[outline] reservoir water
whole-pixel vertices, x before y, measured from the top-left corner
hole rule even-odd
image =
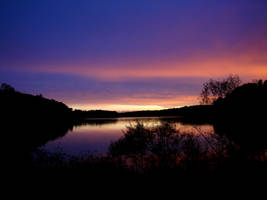
[[[73,129],[68,131],[64,136],[56,139],[56,140],[48,142],[43,148],[49,152],[63,151],[70,155],[77,155],[88,152],[96,154],[105,154],[108,150],[110,143],[115,141],[122,137],[128,126],[135,125],[137,121],[142,122],[145,126],[150,127],[154,127],[160,125],[161,123],[168,122],[174,124],[176,128],[182,133],[195,134],[203,133],[208,134],[213,134],[214,130],[213,126],[208,124],[198,124],[182,123],[180,118],[174,117],[166,117],[162,118],[158,117],[141,117],[137,118],[126,118],[92,119],[88,120],[88,122],[82,125],[74,126]]]

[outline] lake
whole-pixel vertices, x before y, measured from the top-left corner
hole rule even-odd
[[[64,152],[70,155],[78,155],[89,152],[96,154],[105,154],[108,150],[110,143],[115,141],[122,137],[127,126],[134,125],[138,121],[142,122],[145,126],[149,127],[153,127],[159,125],[164,122],[168,122],[174,124],[179,131],[183,133],[190,133],[197,134],[201,133],[212,134],[214,133],[214,129],[212,125],[206,124],[186,124],[181,122],[181,118],[173,117],[140,117],[136,118],[127,118],[93,119],[89,120],[86,124],[75,126],[62,137],[55,140],[48,142],[45,146],[41,147],[49,152],[65,151]]]

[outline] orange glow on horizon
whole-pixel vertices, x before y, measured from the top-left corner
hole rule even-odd
[[[157,110],[199,104],[199,94],[201,91],[193,93],[189,91],[186,97],[186,91],[175,91],[175,87],[170,90],[166,89],[159,91],[151,86],[152,90],[138,92],[130,89],[124,93],[120,91],[120,84],[124,84],[124,81],[130,81],[146,83],[146,80],[152,79],[160,82],[160,80],[173,80],[181,78],[188,81],[192,80],[196,81],[193,87],[197,88],[201,88],[201,81],[211,79],[209,78],[218,79],[228,76],[230,74],[237,74],[245,83],[254,79],[267,79],[267,49],[263,44],[267,45],[267,41],[263,41],[262,47],[254,47],[252,43],[250,46],[236,46],[234,50],[223,50],[216,53],[208,52],[203,52],[193,55],[189,58],[179,59],[178,58],[153,60],[142,60],[138,61],[130,59],[108,62],[106,61],[95,63],[88,61],[82,61],[66,66],[61,64],[53,66],[38,66],[38,68],[28,66],[27,70],[31,72],[53,73],[80,77],[87,79],[98,80],[98,83],[104,82],[117,83],[113,91],[112,89],[105,91],[101,94],[95,94],[90,91],[81,94],[77,93],[62,99],[66,104],[75,109],[92,110],[99,109],[121,111],[146,110]],[[57,96],[58,91],[51,96]]]
[[[122,98],[119,104],[115,103],[118,101],[112,101],[100,104],[96,102],[95,103],[93,102],[89,104],[86,102],[78,104],[68,104],[71,108],[75,109],[88,110],[106,110],[122,112],[131,111],[152,110],[161,110],[171,108],[177,108],[182,107],[188,105],[195,105],[199,103],[199,97],[197,96],[177,96],[177,97],[166,99],[142,99],[141,97],[135,98]]]
[[[134,111],[151,110],[162,110],[167,108],[161,107],[163,106],[151,105],[130,105],[124,104],[126,105],[120,104],[113,104],[107,105],[103,104],[97,105],[91,105],[89,106],[85,104],[82,104],[78,105],[71,105],[69,106],[75,109],[88,110],[105,110],[121,112]]]

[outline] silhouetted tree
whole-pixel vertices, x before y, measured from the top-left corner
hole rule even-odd
[[[5,83],[2,83],[0,87],[0,90],[6,92],[15,92],[15,89],[11,86]]]
[[[238,87],[229,94],[226,97],[215,102],[214,103],[216,110],[216,115],[214,115],[215,127],[217,133],[226,135],[232,140],[237,143],[241,146],[243,150],[250,151],[266,149],[267,145],[266,125],[267,101],[267,81],[259,80],[244,84]]]
[[[201,98],[201,103],[204,104],[210,104],[214,103],[217,99],[222,98],[224,98],[229,94],[236,88],[241,85],[241,81],[238,75],[229,75],[229,76],[221,81],[218,81],[211,79],[203,84],[203,88],[200,96]]]

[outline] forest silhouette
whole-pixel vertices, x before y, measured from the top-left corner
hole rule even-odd
[[[91,177],[142,176],[151,177],[164,175],[184,177],[190,174],[227,174],[234,174],[243,172],[262,175],[266,170],[267,163],[266,159],[267,139],[266,127],[267,99],[267,81],[260,80],[256,82],[241,84],[237,86],[224,96],[218,96],[210,105],[200,105],[157,111],[143,111],[119,113],[114,111],[107,111],[99,110],[91,111],[73,110],[61,102],[51,99],[47,99],[40,95],[25,94],[17,91],[11,86],[5,83],[0,86],[0,100],[2,139],[2,156],[3,165],[8,169],[37,171],[50,170],[56,173],[73,172],[82,176],[86,174]],[[183,135],[170,124],[164,122],[159,126],[151,129],[138,122],[135,126],[128,127],[123,137],[111,144],[107,155],[100,157],[92,155],[87,155],[66,160],[64,152],[52,154],[39,149],[39,147],[56,138],[64,136],[68,130],[72,130],[74,126],[90,123],[97,124],[114,122],[120,117],[140,117],[143,116],[178,116],[182,122],[204,123],[213,123],[216,134],[210,137],[202,135]],[[203,139],[207,142],[205,147],[199,142]]]

